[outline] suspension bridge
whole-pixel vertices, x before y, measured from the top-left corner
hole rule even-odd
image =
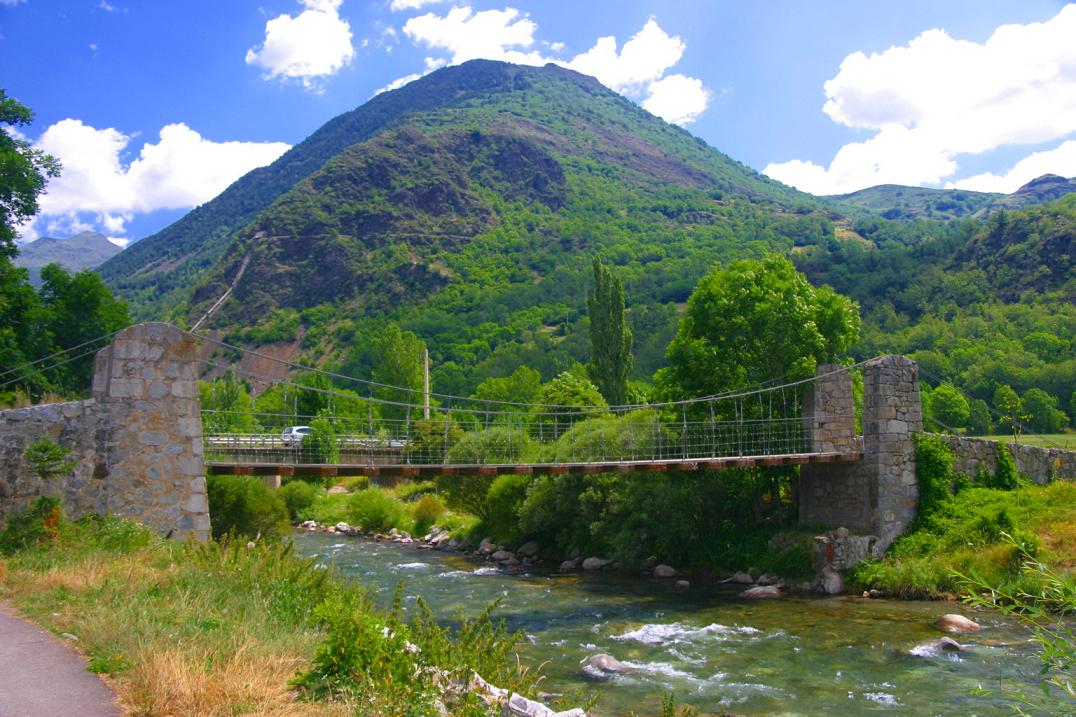
[[[312,476],[431,477],[441,475],[476,475],[680,471],[858,461],[861,455],[852,439],[839,446],[819,441],[818,429],[833,417],[816,412],[815,383],[844,376],[855,367],[825,367],[814,377],[673,402],[616,406],[516,403],[434,393],[424,389],[390,386],[301,365],[200,335],[195,339],[226,351],[280,364],[288,373],[299,372],[323,378],[304,385],[239,368],[241,361],[229,364],[238,378],[280,387],[296,407],[303,392],[324,407],[315,415],[202,408],[205,465],[208,473],[272,476]],[[233,427],[253,425],[260,430],[240,432]]]

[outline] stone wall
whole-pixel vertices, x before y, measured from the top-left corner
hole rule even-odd
[[[70,516],[76,517],[89,513],[120,515],[140,521],[160,533],[179,538],[208,539],[210,526],[205,483],[194,340],[187,334],[167,324],[151,323],[133,326],[117,334],[112,343],[96,355],[91,400],[0,411],[0,457],[4,462],[0,478],[0,513],[25,506],[41,494],[61,497]],[[22,458],[27,444],[44,436],[70,449],[77,466],[69,475],[54,479],[47,485],[32,474]]]
[[[857,448],[855,421],[851,376],[847,368],[832,364],[818,365],[812,389],[806,396],[804,413],[811,418],[809,432],[813,452],[845,452]]]
[[[1029,477],[1036,483],[1044,484],[1053,480],[1063,480],[1076,481],[1076,451],[1069,451],[1056,448],[1049,448],[1009,443],[1008,445],[1020,473]],[[963,474],[974,477],[982,464],[991,475],[996,471],[996,454],[998,442],[994,441],[944,434],[937,435],[950,447],[954,454],[954,469]]]
[[[872,549],[879,556],[916,516],[918,498],[914,445],[910,435],[922,431],[922,417],[916,363],[901,356],[885,356],[869,361],[864,367],[863,458],[854,463],[803,465],[800,477],[800,522],[812,526],[845,527],[856,533],[870,534],[878,538]],[[850,387],[847,401],[851,402]]]

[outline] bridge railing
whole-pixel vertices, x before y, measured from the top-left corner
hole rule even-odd
[[[208,461],[260,464],[340,464],[363,465],[453,464],[460,465],[509,464],[540,464],[649,461],[800,454],[810,451],[810,417],[739,420],[661,420],[655,411],[639,411],[627,414],[571,421],[558,419],[536,420],[532,417],[501,417],[484,424],[473,415],[445,416],[428,420],[382,420],[374,433],[355,432],[349,421],[322,420],[321,428],[300,440],[277,433],[215,433],[204,436],[205,454]]]

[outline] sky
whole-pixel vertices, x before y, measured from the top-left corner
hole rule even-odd
[[[1076,177],[1076,3],[1041,0],[864,0],[827,2],[692,0],[481,1],[447,0],[0,0],[0,88],[36,112],[34,124],[18,128],[22,138],[61,159],[64,174],[50,182],[37,218],[20,229],[21,240],[96,230],[121,244],[148,236],[210,199],[249,170],[268,164],[334,116],[442,66],[482,57],[531,64],[554,62],[586,73],[757,171],[814,194],[838,194],[886,183],[1009,193],[1044,172]]]

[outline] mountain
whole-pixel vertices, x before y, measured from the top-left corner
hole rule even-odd
[[[67,238],[42,237],[34,241],[19,246],[19,252],[14,261],[16,265],[30,269],[31,280],[35,285],[39,283],[39,270],[50,263],[57,263],[69,271],[76,271],[95,268],[103,262],[121,252],[121,248],[107,239],[104,235],[94,232],[84,232]]]
[[[257,231],[247,231],[248,226],[280,224],[279,213],[267,224],[261,216],[277,199],[296,209],[296,196],[281,198],[320,170],[346,174],[344,151],[353,160],[372,150],[384,161],[369,174],[371,192],[396,192],[407,183],[423,179],[423,167],[414,164],[405,172],[386,171],[396,147],[406,150],[407,137],[429,135],[428,146],[445,144],[444,153],[429,157],[429,161],[465,156],[469,150],[458,140],[470,132],[516,139],[523,152],[517,158],[546,156],[561,167],[565,178],[561,192],[586,177],[617,176],[648,187],[665,180],[703,193],[736,194],[753,200],[814,206],[813,199],[756,173],[712,149],[683,130],[667,124],[590,78],[556,66],[528,67],[478,60],[434,72],[397,90],[382,93],[355,110],[336,117],[270,165],[246,174],[217,197],[163,230],[135,244],[100,268],[103,278],[143,316],[158,316],[190,300],[192,286],[208,272],[210,284],[219,280],[221,267],[209,271],[237,242],[248,243]],[[415,215],[403,231],[411,232],[446,208],[476,208],[474,189],[438,202],[437,197],[409,197]],[[457,233],[491,227],[489,191],[484,196],[486,220],[475,214]],[[492,176],[489,162],[500,161],[475,144],[475,171]],[[368,227],[338,222],[328,215],[321,229],[347,232]],[[450,195],[462,175],[444,175]],[[382,238],[391,237],[393,228],[381,226]],[[466,180],[480,185],[484,178],[473,175]],[[288,231],[319,229],[289,226]],[[353,148],[369,140],[374,142],[362,149]],[[299,192],[312,191],[308,181]],[[388,221],[392,212],[385,212],[380,220]],[[383,182],[398,182],[392,187],[378,185]],[[319,188],[328,181],[323,173]],[[231,256],[224,266],[235,264]]]
[[[1006,195],[995,193],[986,193],[962,190],[953,190],[926,188],[889,184],[871,187],[848,194],[826,197],[835,205],[849,206],[869,211],[890,220],[908,221],[921,218],[945,221],[974,216]]]
[[[977,192],[965,190],[926,188],[887,184],[871,187],[847,194],[824,198],[836,211],[863,210],[887,219],[906,222],[921,219],[948,221],[958,219],[986,217],[1000,210],[1012,210],[1056,200],[1076,190],[1076,178],[1068,179],[1055,175],[1047,174],[1034,179],[1010,194]]]
[[[584,306],[592,255],[600,255],[626,283],[640,339],[637,375],[646,377],[661,362],[666,338],[675,327],[678,306],[714,262],[822,243],[833,237],[836,216],[813,197],[762,176],[583,75],[556,66],[524,67],[489,61],[474,61],[435,72],[331,121],[271,165],[242,177],[221,195],[154,236],[142,240],[101,267],[102,276],[144,316],[166,316],[193,324],[216,306],[201,328],[219,331],[239,342],[262,344],[302,336],[305,350],[329,357],[377,332],[385,320],[396,320],[429,342],[437,386],[454,392],[472,389],[475,378],[529,363],[547,375],[586,355]]]

